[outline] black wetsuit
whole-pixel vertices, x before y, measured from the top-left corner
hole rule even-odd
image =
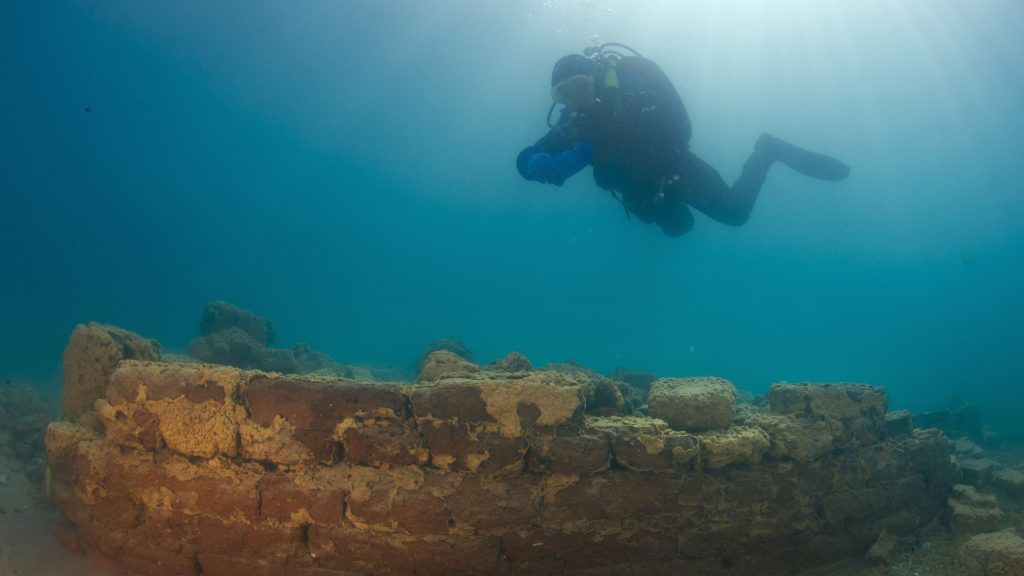
[[[628,56],[620,59],[615,68],[619,87],[606,86],[601,77],[595,79],[597,101],[578,113],[564,113],[555,128],[529,148],[556,155],[590,141],[592,147],[594,178],[599,186],[613,192],[622,202],[625,208],[645,223],[657,223],[667,235],[678,236],[690,231],[694,221],[689,205],[719,222],[739,226],[747,220],[772,161],[765,154],[755,151],[745,165],[741,176],[732,187],[726,184],[717,171],[690,151],[691,125],[687,112],[674,86],[657,64],[645,58]]]

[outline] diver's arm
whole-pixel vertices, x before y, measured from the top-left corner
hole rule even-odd
[[[593,161],[593,156],[590,141],[584,141],[577,146],[554,154],[537,145],[531,146],[521,151],[517,159],[517,169],[523,177],[529,180],[561,186],[568,178],[577,173]]]

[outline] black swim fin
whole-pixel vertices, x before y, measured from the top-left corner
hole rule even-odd
[[[797,172],[812,178],[830,181],[836,181],[846,179],[849,175],[851,169],[848,165],[832,157],[808,151],[766,133],[760,136],[755,145],[755,151],[765,155],[770,161],[779,161]]]

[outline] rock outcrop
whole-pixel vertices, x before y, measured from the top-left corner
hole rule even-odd
[[[885,395],[881,389],[852,385],[784,385],[773,392],[772,409],[712,431],[678,431],[661,419],[619,415],[592,415],[588,400],[618,389],[577,370],[460,371],[414,385],[263,373],[219,366],[126,361],[110,375],[96,374],[102,432],[70,421],[51,424],[46,438],[55,497],[70,526],[65,539],[114,570],[146,576],[216,574],[339,576],[366,575],[516,575],[702,574],[707,576],[781,574],[865,553],[883,530],[897,537],[928,522],[943,511],[954,477],[946,437],[937,430],[913,430],[894,439],[885,435]]]

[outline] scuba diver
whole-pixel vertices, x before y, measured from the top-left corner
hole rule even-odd
[[[715,169],[690,151],[691,126],[688,114],[674,86],[659,66],[623,44],[609,43],[560,58],[553,68],[551,80],[553,101],[548,113],[549,132],[536,143],[519,152],[516,169],[525,179],[559,186],[587,165],[592,165],[595,182],[619,200],[627,211],[646,224],[657,223],[667,236],[681,236],[690,230],[695,222],[690,206],[725,225],[739,226],[747,221],[772,163],[779,161],[805,176],[832,181],[846,179],[851,168],[836,159],[805,150],[765,133],[759,137],[736,182],[730,188]],[[564,106],[557,124],[550,121],[557,104]],[[616,49],[623,49],[632,54],[626,55]]]

